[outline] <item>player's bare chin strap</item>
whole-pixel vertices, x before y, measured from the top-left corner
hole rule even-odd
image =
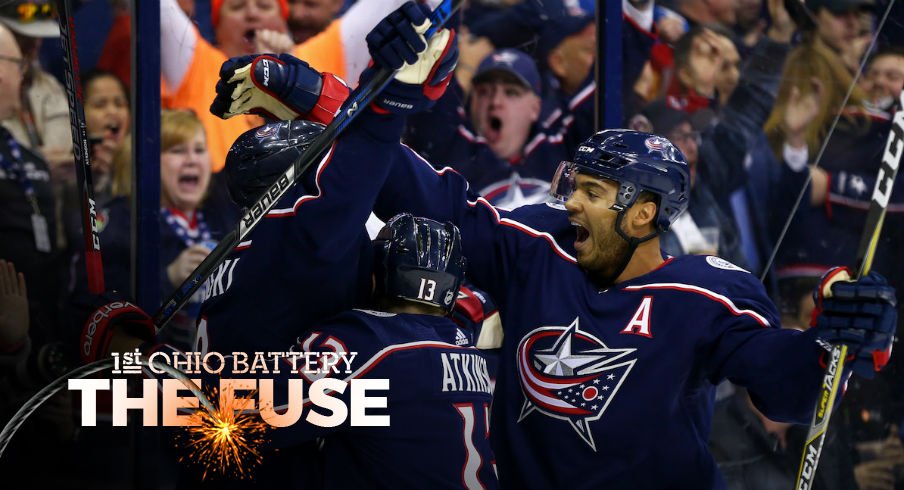
[[[658,228],[643,237],[633,237],[626,234],[622,228],[623,219],[626,211],[622,210],[617,213],[615,227],[616,232],[621,238],[627,242],[629,250],[621,260],[618,266],[607,283],[611,285],[622,273],[630,261],[638,245],[651,239],[659,235],[660,231]]]

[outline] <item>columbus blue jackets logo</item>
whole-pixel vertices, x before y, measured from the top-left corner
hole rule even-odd
[[[678,159],[677,150],[667,139],[657,136],[653,136],[646,139],[644,143],[649,153],[659,153],[662,158],[672,160]]]
[[[540,327],[527,334],[520,342],[517,353],[520,382],[526,398],[519,418],[519,422],[535,411],[547,416],[566,421],[595,452],[595,444],[589,424],[601,417],[613,399],[635,363],[637,358],[628,358],[636,349],[610,349],[596,337],[579,329],[577,317],[568,327]]]
[[[650,153],[655,152],[659,152],[661,155],[666,156],[666,149],[670,146],[668,141],[664,138],[657,136],[652,136],[654,137],[647,138],[644,143]]]
[[[276,134],[279,128],[276,126],[264,126],[260,128],[255,132],[255,136],[259,139],[263,139],[267,138]]]

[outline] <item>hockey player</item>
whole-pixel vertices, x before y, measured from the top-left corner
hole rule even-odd
[[[821,313],[814,317],[813,329],[803,332],[779,329],[778,313],[755,276],[715,256],[662,257],[657,238],[686,207],[689,182],[684,156],[662,137],[629,131],[611,130],[596,134],[579,147],[573,162],[564,164],[552,191],[566,202],[563,207],[539,205],[506,215],[479,201],[467,201],[465,184],[454,173],[436,173],[412,156],[409,165],[395,165],[378,210],[407,208],[439,218],[451,218],[461,226],[471,277],[497,300],[506,326],[494,413],[494,438],[502,486],[515,488],[724,488],[706,447],[715,385],[725,378],[747,387],[759,409],[772,419],[808,424],[822,378],[825,352],[817,340],[848,343],[854,356],[853,370],[869,375],[874,369],[873,352],[889,349],[896,319],[894,292],[875,272],[855,283],[837,283],[830,298],[818,290]]]
[[[374,310],[350,310],[302,332],[292,350],[298,353],[325,352],[309,364],[299,356],[296,373],[283,369],[277,383],[300,377],[306,388],[326,375],[350,383],[360,380],[387,380],[385,387],[368,389],[368,397],[385,397],[383,407],[370,405],[366,416],[387,418],[385,426],[352,424],[355,417],[346,417],[341,425],[323,428],[303,418],[309,414],[307,405],[301,420],[286,427],[273,429],[267,434],[273,447],[280,448],[323,436],[324,488],[498,488],[488,428],[492,386],[485,357],[475,346],[477,339],[448,318],[464,276],[465,260],[461,253],[459,230],[454,225],[402,214],[390,219],[374,241]],[[329,366],[330,356],[352,356],[348,365],[342,364],[342,374],[317,372],[316,367]],[[285,386],[274,388],[276,413],[292,408],[285,405],[289,390]],[[344,402],[350,413],[357,411],[351,385],[340,394],[329,395]],[[322,408],[313,407],[317,413],[329,413]]]
[[[781,330],[776,309],[754,275],[716,256],[662,257],[658,238],[687,207],[689,183],[685,157],[665,138],[635,131],[607,130],[592,136],[579,147],[572,162],[564,163],[552,188],[565,205],[528,205],[507,214],[469,193],[466,181],[452,170],[437,171],[403,145],[381,155],[392,168],[374,210],[382,217],[403,211],[457,224],[461,228],[463,249],[469,259],[468,276],[495,299],[506,323],[493,414],[493,441],[499,464],[500,484],[507,488],[725,488],[706,446],[715,387],[724,378],[746,387],[758,409],[773,420],[808,424],[823,375],[824,343],[844,342],[851,349],[851,370],[867,376],[883,365],[891,343],[896,315],[893,289],[877,274],[823,288],[839,271],[834,269],[816,292],[818,308],[810,331]]]

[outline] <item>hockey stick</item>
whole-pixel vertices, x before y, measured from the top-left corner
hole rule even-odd
[[[116,366],[113,358],[105,358],[79,367],[61,376],[45,386],[28,400],[9,420],[0,433],[0,458],[14,435],[29,417],[45,402],[65,387],[70,379],[81,379]],[[212,403],[196,384],[183,372],[165,363],[152,362],[143,358],[138,363],[147,367],[156,367],[172,378],[181,381],[186,389],[192,392],[198,399],[201,405],[211,414],[215,414],[216,410]]]
[[[82,195],[81,204],[86,268],[89,293],[100,294],[104,292],[104,278],[95,201],[83,101],[83,95],[80,83],[73,16],[70,0],[56,0],[65,73],[65,83],[70,115],[70,120],[77,179]]]
[[[159,329],[165,326],[178,310],[186,304],[194,293],[237,245],[248,236],[275,204],[282,198],[301,175],[316,162],[321,161],[338,136],[357,116],[360,109],[365,109],[392,79],[395,71],[385,68],[380,68],[373,78],[366,85],[360,85],[351,93],[334,119],[313,141],[304,154],[298,157],[293,163],[247,211],[236,228],[224,237],[214,249],[160,307],[153,317],[154,323]],[[460,6],[460,1],[443,0],[431,13],[428,19],[432,25],[424,35],[428,40],[436,30],[441,28]]]
[[[899,97],[899,107],[895,114],[872,196],[865,226],[858,248],[854,271],[856,272],[855,280],[867,274],[871,268],[892,190],[904,150],[904,89]],[[819,460],[832,410],[839,388],[848,347],[842,344],[833,347],[816,407],[806,440],[795,487],[796,490],[806,490],[811,488]]]

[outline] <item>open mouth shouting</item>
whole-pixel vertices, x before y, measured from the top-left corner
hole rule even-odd
[[[256,29],[252,29],[245,30],[245,32],[242,38],[244,46],[248,51],[248,53],[252,53],[255,51]]]
[[[501,138],[503,126],[503,122],[500,117],[493,115],[488,115],[486,122],[483,136],[489,143],[494,143],[500,140]]]
[[[201,183],[201,178],[200,171],[196,169],[186,169],[179,174],[177,182],[180,192],[187,193],[195,193],[200,191]]]
[[[117,140],[121,139],[122,135],[122,125],[118,122],[112,121],[104,125],[104,137],[110,139]]]
[[[588,230],[582,225],[571,219],[570,223],[575,227],[576,233],[576,238],[574,244],[575,250],[580,253],[582,249],[586,248],[589,244],[590,234]]]

